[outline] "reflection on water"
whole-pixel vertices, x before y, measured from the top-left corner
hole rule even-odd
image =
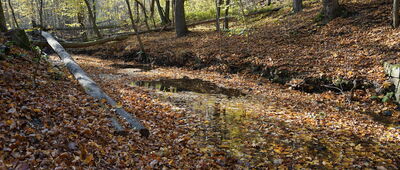
[[[110,64],[112,65],[108,65],[111,67],[123,69],[135,69],[139,72],[144,71],[149,71],[153,69],[150,65],[136,64],[137,65],[129,64]]]
[[[194,92],[208,94],[221,94],[225,95],[229,97],[236,97],[245,95],[238,90],[220,87],[213,83],[199,79],[192,79],[184,78],[182,79],[164,79],[153,81],[138,81],[133,83],[134,85],[141,86],[149,88],[167,92],[175,92],[173,93],[186,91],[187,92]]]
[[[234,89],[229,89],[220,87],[212,83],[198,79],[167,79],[155,81],[138,81],[131,84],[135,86],[140,86],[156,90],[155,96],[160,100],[169,102],[178,107],[187,109],[199,115],[198,117],[203,121],[199,126],[195,136],[205,141],[202,149],[206,152],[211,151],[219,151],[218,155],[228,159],[232,159],[236,162],[240,162],[245,166],[250,166],[249,163],[253,158],[258,157],[262,159],[266,159],[263,154],[257,146],[258,143],[265,143],[266,141],[258,130],[252,130],[250,126],[256,124],[254,117],[258,114],[257,108],[261,108],[259,100],[246,96],[238,90]]]

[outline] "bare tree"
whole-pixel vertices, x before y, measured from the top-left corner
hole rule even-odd
[[[43,9],[44,3],[43,5],[43,0],[40,0],[40,7],[39,14],[40,24],[40,28],[43,29],[44,28],[43,17]]]
[[[140,50],[141,50],[139,55],[142,60],[147,60],[146,55],[144,50],[144,46],[142,42],[141,38],[139,34],[137,26],[136,26],[134,18],[132,12],[129,0],[125,0],[127,5],[128,10],[130,19],[138,41]]]
[[[170,8],[171,1],[170,0],[166,0],[165,9],[165,15],[166,19],[168,22],[169,24],[171,22],[170,17],[170,10],[171,6]]]
[[[175,0],[175,28],[177,37],[181,37],[186,35],[188,32],[188,30],[185,18],[184,1],[186,0]]]
[[[293,0],[293,11],[294,13],[298,13],[298,12],[302,11],[303,7],[302,2],[302,0]]]
[[[90,0],[84,0],[88,10],[89,20],[91,21],[93,29],[95,32],[98,38],[102,38],[102,36],[97,26],[96,22],[96,18],[94,17],[94,13],[93,13],[91,5],[89,1]]]
[[[339,13],[340,7],[338,1],[339,0],[323,0],[323,9],[322,14],[323,12],[325,22],[329,22],[331,20],[337,17]]]
[[[172,0],[172,21],[174,25],[175,21],[175,11],[174,13],[175,9],[175,0]]]
[[[228,19],[230,4],[230,0],[226,0],[226,4],[224,5],[226,5],[225,10],[224,23],[224,27],[222,27],[226,30],[230,29],[229,28],[229,19]]]
[[[141,7],[141,8],[143,12],[145,18],[144,21],[147,29],[150,30],[150,27],[148,23],[148,18],[146,10],[145,5],[140,2],[137,0],[134,1]]]
[[[11,11],[13,17],[14,23],[15,23],[17,28],[20,28],[17,20],[15,14],[14,10],[11,3],[11,0],[8,0],[9,7]]]
[[[396,28],[399,26],[399,0],[393,0],[393,9],[392,13],[393,17],[392,15],[393,19],[393,27]]]
[[[135,20],[136,23],[139,23],[140,19],[139,5],[138,1],[135,0],[134,3],[134,10],[136,19]]]
[[[156,27],[154,16],[154,13],[155,9],[154,11],[155,4],[155,0],[151,0],[150,5],[150,17],[153,23],[153,27]]]
[[[163,8],[162,8],[159,0],[155,0],[155,2],[157,6],[158,12],[161,20],[161,24],[164,25],[168,24],[169,22],[166,17],[164,13],[164,12]]]
[[[85,30],[86,26],[84,20],[85,16],[84,15],[84,8],[85,7],[81,6],[80,7],[77,14],[77,19],[80,27],[83,32],[81,33],[82,37],[83,40],[86,41],[88,40],[87,32]]]
[[[222,0],[215,0],[216,10],[216,31],[219,32],[220,32],[220,22],[219,22],[221,10],[221,6],[223,2]]]
[[[7,30],[6,22],[4,13],[1,0],[0,1],[0,31],[2,32],[6,32]]]

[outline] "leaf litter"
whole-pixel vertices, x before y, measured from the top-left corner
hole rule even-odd
[[[369,99],[374,93],[368,90],[356,90],[355,100],[350,103],[346,101],[346,94],[338,94],[331,91],[315,94],[290,89],[287,85],[275,84],[260,76],[252,74],[249,66],[237,73],[231,71],[243,65],[270,67],[275,66],[297,72],[306,77],[331,76],[363,78],[383,84],[385,80],[381,60],[396,60],[398,44],[396,38],[397,32],[389,27],[386,22],[390,7],[389,1],[357,2],[346,3],[347,8],[358,11],[358,15],[347,18],[339,18],[324,26],[320,26],[312,21],[320,6],[313,5],[298,16],[292,15],[281,18],[273,24],[259,24],[274,19],[267,16],[260,22],[250,39],[253,44],[247,44],[239,34],[223,38],[226,44],[220,44],[216,32],[196,32],[187,38],[175,39],[172,32],[146,34],[145,43],[151,56],[159,56],[159,60],[186,66],[182,68],[165,67],[139,72],[134,69],[114,68],[112,64],[139,64],[132,62],[122,62],[106,56],[116,56],[127,57],[135,51],[133,41],[115,44],[109,43],[107,49],[103,47],[92,47],[84,50],[99,51],[92,55],[103,57],[73,56],[105,91],[118,101],[128,112],[136,115],[151,132],[149,139],[141,139],[136,131],[127,130],[127,134],[120,135],[110,126],[111,108],[86,96],[83,90],[65,69],[57,69],[43,60],[37,67],[32,64],[33,53],[13,47],[12,54],[22,53],[27,55],[0,61],[0,113],[0,141],[1,149],[0,166],[8,168],[24,168],[65,169],[71,167],[98,167],[116,169],[141,167],[146,169],[241,168],[360,168],[395,169],[400,165],[399,113],[393,103],[382,103]],[[200,79],[214,83],[222,87],[237,89],[251,97],[230,99],[220,102],[219,110],[235,108],[231,105],[245,105],[245,110],[231,115],[205,116],[202,108],[197,110],[187,104],[176,105],[176,100],[182,100],[182,96],[190,98],[194,94],[165,94],[141,87],[133,87],[129,84],[139,80],[180,79]],[[209,96],[197,95],[196,102],[203,102],[203,107],[213,110],[217,102],[208,102]],[[387,122],[380,115],[387,109],[394,112]],[[186,56],[195,56],[194,60],[181,61]],[[206,69],[192,70],[197,67]],[[117,117],[120,123],[124,121]]]

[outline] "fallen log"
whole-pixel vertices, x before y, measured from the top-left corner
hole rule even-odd
[[[121,41],[126,39],[130,37],[134,33],[131,33],[127,34],[121,35],[109,37],[97,40],[86,42],[58,42],[65,48],[81,48],[102,44],[113,41]],[[48,45],[49,44],[45,41],[32,41],[32,45],[33,44],[37,46],[44,47]]]
[[[127,121],[133,129],[138,130],[142,136],[147,137],[150,135],[149,130],[144,127],[135,117],[128,113],[122,108],[117,105],[117,102],[110,97],[101,89],[99,87],[82,69],[65,50],[59,42],[52,37],[52,35],[48,33],[43,31],[41,34],[52,48],[59,56],[61,60],[71,73],[78,80],[79,84],[83,87],[87,94],[97,99],[102,100],[106,100],[108,104],[112,106],[116,113]]]
[[[64,31],[81,30],[93,29],[93,27],[57,27],[55,28],[50,28],[50,30]],[[124,28],[128,28],[128,26],[126,25],[121,26],[119,25],[110,25],[106,26],[99,26],[98,29],[111,29]]]

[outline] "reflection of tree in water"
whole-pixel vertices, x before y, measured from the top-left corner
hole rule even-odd
[[[213,83],[199,79],[192,79],[185,78],[181,79],[164,79],[153,81],[138,81],[134,83],[134,84],[138,86],[142,86],[148,88],[156,89],[161,91],[172,92],[182,92],[184,91],[189,92],[189,91],[198,93],[207,94],[223,94],[229,97],[237,97],[243,95],[245,95],[239,91],[239,90],[227,88],[220,87],[217,85]]]
[[[252,99],[244,97],[240,91],[235,89],[228,89],[217,86],[216,84],[198,79],[167,79],[169,80],[147,81],[134,82],[135,85],[157,90],[163,93],[157,93],[159,99],[170,102],[176,106],[185,108],[201,116],[199,118],[205,121],[199,127],[195,136],[200,137],[204,143],[204,147],[216,152],[208,153],[213,157],[223,157],[220,163],[225,164],[234,161],[235,163],[239,162],[244,166],[249,167],[253,166],[258,162],[262,162],[269,159],[265,153],[258,150],[262,149],[256,143],[266,142],[263,135],[259,130],[253,129],[251,125],[257,120],[252,120],[249,115],[253,114],[255,107],[260,107],[261,103],[257,103],[258,99]]]

